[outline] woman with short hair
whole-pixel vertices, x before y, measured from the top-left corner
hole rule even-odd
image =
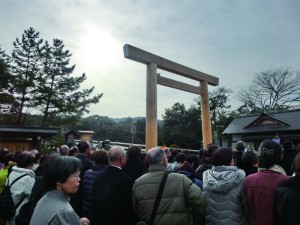
[[[32,172],[32,167],[35,160],[35,158],[34,154],[27,151],[23,151],[17,155],[16,156],[15,160],[17,164],[16,166],[12,167],[12,170],[8,177],[5,184],[9,185],[13,183],[16,179],[18,179],[10,188],[11,194],[15,205],[17,206],[15,215],[17,215],[18,215],[19,211],[23,204],[24,204],[29,201],[32,189],[35,182],[35,174],[33,170]],[[14,217],[6,222],[6,225],[14,225],[15,223],[15,216]]]
[[[204,194],[207,200],[207,205],[205,219],[205,225],[247,225],[247,213],[244,194],[243,191],[243,181],[245,177],[245,172],[234,165],[233,153],[231,148],[219,148],[212,155],[212,169],[206,170],[203,174],[203,186]]]
[[[82,183],[84,195],[83,196],[83,204],[82,215],[88,218],[91,222],[93,225],[93,211],[92,202],[93,196],[92,198],[93,188],[93,184],[96,177],[100,172],[106,169],[109,164],[109,158],[108,153],[104,150],[98,150],[93,153],[91,158],[94,163],[93,168],[87,171],[86,171],[83,177]]]
[[[40,199],[36,206],[29,225],[58,225],[56,224],[63,225],[71,224],[74,225],[89,224],[88,219],[84,218],[80,219],[73,209],[69,203],[69,195],[76,193],[78,189],[79,185],[80,178],[79,178],[81,163],[79,159],[72,157],[55,155],[48,158],[44,165],[43,176],[45,187],[47,189],[47,193]]]
[[[274,225],[273,208],[274,204],[275,190],[279,183],[289,178],[285,173],[284,169],[279,165],[281,163],[282,151],[280,144],[273,140],[269,139],[263,141],[260,145],[258,150],[259,156],[259,169],[257,173],[247,176],[244,181],[244,190],[246,195],[250,213],[253,224],[258,225]]]

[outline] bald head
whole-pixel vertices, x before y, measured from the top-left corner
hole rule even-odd
[[[108,153],[110,161],[111,164],[115,164],[114,163],[119,161],[121,157],[125,157],[126,159],[126,152],[123,147],[119,146],[113,146],[109,151]]]
[[[164,160],[166,157],[166,155],[164,151],[159,147],[154,147],[156,148],[152,148],[148,151],[147,156],[147,158],[150,164],[164,164]]]

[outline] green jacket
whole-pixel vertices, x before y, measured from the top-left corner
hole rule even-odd
[[[169,224],[174,225],[187,225],[200,224],[204,214],[206,205],[204,196],[200,188],[195,185],[189,178],[181,174],[171,173],[168,177],[165,186],[160,204],[156,215],[154,225],[161,225]],[[154,205],[160,183],[165,172],[167,172],[167,167],[161,164],[154,164],[149,167],[149,172],[135,181],[133,188],[133,197],[132,195],[134,209],[137,214],[140,221],[148,222]]]
[[[5,185],[7,179],[9,166],[7,166],[3,167],[0,171],[0,193],[1,193]]]

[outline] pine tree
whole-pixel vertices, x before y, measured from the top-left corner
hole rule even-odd
[[[64,49],[63,41],[54,38],[52,47],[47,41],[43,47],[41,56],[43,64],[43,72],[38,80],[37,93],[34,100],[34,107],[40,110],[43,116],[42,123],[43,126],[49,125],[53,117],[59,116],[63,118],[80,117],[84,112],[88,112],[88,106],[93,103],[98,103],[100,98],[102,97],[102,94],[89,98],[94,89],[94,87],[80,91],[80,84],[86,80],[85,73],[78,77],[74,77],[72,74],[75,68],[75,65],[70,66],[70,59],[71,55],[69,51]]]
[[[0,109],[6,108],[7,110],[8,108],[10,112],[15,112],[14,108],[15,104],[15,99],[13,95],[13,86],[12,84],[13,78],[11,74],[11,66],[10,68],[11,58],[5,52],[5,51],[1,49],[1,45],[0,47]]]
[[[24,111],[28,111],[32,106],[31,100],[33,99],[36,92],[36,83],[39,75],[40,69],[40,57],[39,53],[40,51],[40,47],[43,42],[43,40],[39,38],[39,32],[37,32],[32,28],[27,29],[29,30],[25,30],[21,40],[17,39],[13,44],[14,48],[12,54],[12,66],[13,84],[16,98],[19,103],[18,114],[16,124],[24,124],[25,120],[26,119],[22,119]]]

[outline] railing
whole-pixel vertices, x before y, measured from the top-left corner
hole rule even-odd
[[[167,147],[171,150],[176,150],[180,152],[184,150],[188,150],[186,151],[196,154],[200,153],[199,152],[199,150],[192,149],[180,148]],[[132,145],[132,144],[132,143],[115,142],[110,142],[110,145],[117,145],[121,146],[125,148],[126,151],[128,147]],[[146,151],[146,145],[140,144],[133,144],[134,145],[138,146],[142,148],[142,151]]]
[[[142,144],[136,144],[120,142],[110,142],[110,146],[113,146],[118,145],[124,147],[125,151],[126,150],[132,145],[135,145],[141,147],[142,151],[145,152],[146,152],[146,145]],[[199,150],[192,149],[180,148],[167,147],[171,150],[178,150],[176,151],[180,152],[184,150],[185,150],[194,154],[198,154],[199,152]],[[95,146],[93,147],[100,148],[102,147],[102,141],[93,141],[93,143],[91,143]],[[79,140],[75,140],[75,143],[77,144],[81,141]]]

